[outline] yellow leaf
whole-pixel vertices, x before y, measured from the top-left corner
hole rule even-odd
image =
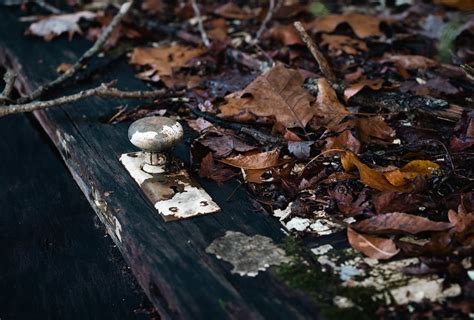
[[[401,186],[405,185],[414,179],[418,176],[430,176],[434,171],[439,170],[439,165],[431,161],[425,160],[415,160],[410,162],[403,167],[392,171],[385,172],[384,175],[387,180],[394,186]]]

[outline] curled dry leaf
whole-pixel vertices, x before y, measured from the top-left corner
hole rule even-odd
[[[351,27],[354,32],[359,38],[363,38],[377,36],[382,36],[383,34],[380,29],[380,23],[383,21],[379,17],[350,12],[342,15],[329,15],[319,18],[309,24],[309,29],[315,32],[333,32],[339,24],[346,23]]]
[[[425,69],[433,67],[439,65],[436,61],[426,57],[418,55],[397,55],[385,54],[383,58],[384,61],[389,61],[393,63],[398,67],[405,69]]]
[[[386,178],[392,185],[397,186],[402,186],[406,184],[414,179],[419,176],[430,176],[434,172],[439,169],[439,165],[431,161],[425,160],[415,160],[410,162],[401,168],[383,173]]]
[[[226,97],[226,103],[220,107],[222,116],[249,120],[252,116],[267,117],[273,117],[287,128],[296,127],[304,128],[314,115],[317,110],[310,104],[315,100],[303,87],[304,77],[296,70],[290,69],[281,64],[278,64],[260,76],[248,85],[243,91],[232,94]]]
[[[339,149],[348,150],[356,154],[360,152],[361,147],[361,143],[353,136],[350,130],[346,130],[334,137],[330,137],[326,139],[326,143],[322,151],[327,151],[333,149]]]
[[[194,130],[199,133],[203,132],[203,131],[214,127],[212,123],[208,121],[201,117],[200,117],[196,119],[186,119],[188,126],[192,128]]]
[[[269,30],[269,33],[270,37],[277,40],[286,46],[300,44],[300,45],[304,44],[299,34],[296,30],[294,26],[291,24],[287,25],[279,25],[274,27]]]
[[[450,144],[450,148],[456,151],[460,151],[472,147],[474,144],[474,111],[469,112],[465,112],[454,128],[455,133],[451,139]]]
[[[415,234],[428,231],[444,231],[453,227],[452,222],[436,222],[423,217],[400,212],[395,212],[393,213],[381,214],[364,220],[352,225],[353,228],[361,232],[375,234],[392,233],[402,233]]]
[[[474,226],[474,212],[466,212],[462,205],[460,205],[457,212],[451,209],[449,210],[448,215],[449,220],[454,226],[456,233],[461,234],[466,232],[467,231],[471,231]]]
[[[199,176],[204,178],[208,178],[219,183],[229,180],[237,175],[235,172],[228,168],[225,168],[215,163],[212,153],[208,153],[202,160],[200,166],[199,172]]]
[[[344,97],[347,102],[351,97],[355,95],[363,89],[367,87],[373,90],[377,90],[381,89],[384,82],[384,80],[382,79],[376,79],[372,80],[368,79],[366,79],[353,84],[344,90]]]
[[[233,2],[229,2],[225,4],[218,7],[214,12],[215,14],[229,19],[246,20],[254,18],[256,16],[250,9],[246,8],[242,8]]]
[[[245,152],[255,149],[255,147],[247,144],[236,137],[228,135],[222,136],[209,136],[209,135],[198,141],[203,145],[207,147],[213,151],[216,157],[225,157],[229,155],[232,151]]]
[[[271,151],[267,152],[256,153],[248,155],[240,155],[233,157],[227,158],[219,161],[225,164],[243,169],[244,171],[246,181],[256,183],[261,183],[261,175],[271,168],[280,165],[281,163],[279,160],[279,151],[280,150],[276,149]]]
[[[339,54],[343,52],[351,55],[355,55],[361,51],[368,51],[368,48],[365,42],[358,39],[354,39],[348,36],[342,35],[335,35],[323,34],[322,39],[321,46],[328,46],[330,50],[336,51]]]
[[[56,37],[61,35],[64,33],[68,33],[69,39],[73,39],[72,38],[75,33],[83,34],[78,24],[79,20],[83,19],[92,20],[96,17],[95,13],[88,11],[81,11],[76,13],[70,14],[53,15],[49,16],[31,24],[27,30],[26,34],[42,37],[47,41],[49,41]]]
[[[336,125],[340,123],[350,112],[340,102],[335,91],[326,79],[320,78],[317,83],[318,89],[318,93],[317,100],[314,105],[315,112],[316,116],[313,120],[312,126],[317,127],[323,126],[324,127],[331,128]]]
[[[383,260],[389,259],[398,254],[400,250],[397,247],[393,240],[384,238],[364,235],[358,233],[354,230],[348,226],[347,230],[347,234],[348,240],[352,247],[357,250],[361,252],[370,258],[374,259]]]
[[[173,71],[184,66],[192,59],[204,53],[206,49],[198,48],[193,48],[181,45],[172,45],[163,47],[155,48],[139,47],[134,49],[130,61],[131,64],[150,67],[152,72],[156,72],[161,76],[169,76],[173,75]],[[149,78],[151,74],[149,69],[146,74],[144,73],[145,78]]]
[[[354,125],[359,137],[363,143],[369,143],[378,142],[374,139],[391,142],[395,136],[395,132],[385,121],[383,117],[379,116],[374,116],[376,117],[360,118],[356,119]]]
[[[361,182],[369,186],[370,187],[380,191],[393,191],[406,192],[410,191],[411,187],[399,186],[393,186],[385,177],[382,173],[373,169],[362,163],[354,153],[350,152],[343,152],[341,158],[341,162],[343,167],[345,171],[349,171],[355,167],[359,170],[360,178]]]

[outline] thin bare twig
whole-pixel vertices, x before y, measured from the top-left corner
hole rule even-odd
[[[101,85],[95,88],[81,91],[78,93],[67,96],[63,96],[52,100],[31,102],[24,104],[18,104],[8,105],[0,108],[0,117],[16,113],[29,112],[55,107],[68,103],[75,102],[92,96],[107,97],[112,97],[124,99],[144,99],[161,97],[167,93],[168,91],[164,89],[153,91],[124,91],[111,87],[116,82],[115,81]]]
[[[333,84],[336,82],[336,78],[328,62],[318,47],[305,30],[301,22],[297,21],[293,23],[295,27],[299,33],[301,38],[308,48],[317,62],[323,74],[328,81]]]
[[[10,101],[11,94],[14,88],[14,85],[16,80],[16,76],[12,70],[8,69],[4,75],[5,86],[3,91],[0,96],[0,103],[1,103],[5,101]]]
[[[42,0],[37,0],[32,2],[36,4],[40,7],[54,14],[61,14],[62,12],[61,10],[46,2]]]
[[[265,31],[269,22],[270,22],[273,17],[273,14],[279,9],[282,4],[283,0],[270,0],[269,4],[269,8],[267,14],[264,19],[257,32],[253,41],[256,43],[260,39],[262,35]]]
[[[21,98],[17,101],[20,105],[38,99],[44,92],[60,85],[69,79],[89,61],[96,53],[100,51],[110,35],[120,22],[124,16],[128,13],[135,0],[132,0],[123,4],[118,12],[96,41],[93,46],[86,51],[79,59],[79,60],[75,63],[63,74],[52,81],[39,87],[27,96]]]
[[[203,25],[203,20],[201,15],[200,10],[196,2],[196,0],[191,0],[191,2],[196,18],[198,23],[198,27],[201,37],[202,41],[206,48],[210,46],[210,42],[206,32]]]

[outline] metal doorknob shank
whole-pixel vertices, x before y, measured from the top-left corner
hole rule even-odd
[[[140,119],[132,123],[128,131],[128,137],[131,143],[142,150],[145,154],[145,161],[148,166],[160,166],[165,164],[166,160],[166,156],[164,152],[176,145],[183,139],[183,129],[179,122],[166,117],[153,116]]]

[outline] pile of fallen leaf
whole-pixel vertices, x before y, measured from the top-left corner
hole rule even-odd
[[[200,5],[204,28],[212,42],[209,48],[194,44],[199,37],[195,14],[190,3],[143,0],[109,40],[111,49],[121,40],[129,44],[128,62],[136,68],[136,76],[153,86],[186,91],[187,106],[164,100],[137,110],[128,110],[113,119],[123,121],[151,114],[180,115],[197,134],[192,143],[193,162],[198,168],[199,175],[219,183],[237,178],[254,193],[255,205],[274,214],[288,232],[300,235],[324,236],[337,232],[346,232],[349,244],[368,258],[364,268],[376,270],[374,260],[390,260],[387,271],[392,268],[418,286],[397,288],[398,299],[386,302],[393,305],[411,304],[412,308],[397,307],[395,312],[419,312],[418,316],[434,317],[455,314],[460,317],[474,314],[474,199],[473,195],[474,123],[474,20],[472,1],[404,1],[399,5],[362,5],[360,1],[317,2],[283,1],[274,14],[263,37],[256,42],[252,40],[268,11],[267,3],[240,5],[236,3],[204,2]],[[78,32],[94,40],[117,8],[88,5],[82,12],[44,17],[29,26],[27,33],[50,40],[64,33],[71,37]],[[295,20],[300,20],[325,55],[338,80],[332,83],[322,75],[316,62],[293,26]],[[171,36],[150,28],[148,21],[156,21],[178,32]],[[338,270],[334,263],[321,259],[320,263]],[[391,309],[382,306],[379,316],[384,317]]]

